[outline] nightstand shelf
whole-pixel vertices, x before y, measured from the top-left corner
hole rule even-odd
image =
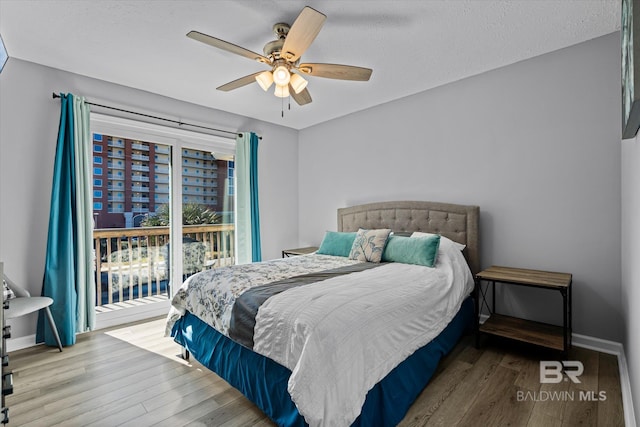
[[[480,332],[516,340],[541,346],[557,350],[563,351],[564,347],[563,342],[563,328],[558,326],[497,314],[492,314],[484,323],[479,326]]]
[[[572,321],[571,316],[572,294],[571,290],[572,274],[517,268],[493,266],[476,274],[477,286],[476,296],[477,314],[481,311],[483,304],[489,310],[490,316],[483,324],[477,323],[477,345],[481,333],[503,337],[545,347],[563,352],[566,357],[571,344]],[[562,297],[563,309],[563,325],[559,326],[508,316],[496,313],[496,283],[508,286],[524,286],[559,291]],[[491,308],[486,300],[488,286],[483,290],[481,281],[488,282],[492,287],[492,303]]]

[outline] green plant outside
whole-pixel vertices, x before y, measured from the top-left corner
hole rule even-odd
[[[219,214],[211,210],[204,205],[193,203],[183,204],[183,218],[182,225],[189,225],[214,224],[220,223],[221,218]],[[170,222],[169,208],[169,204],[162,204],[154,214],[151,214],[141,222],[141,225],[145,227],[162,226],[169,226]]]

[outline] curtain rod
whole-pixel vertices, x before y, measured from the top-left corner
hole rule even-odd
[[[184,122],[166,118],[160,117],[138,112],[132,111],[110,106],[85,101],[86,104],[93,106],[114,110],[131,114],[142,116],[149,118],[170,122],[176,124],[180,126],[184,125],[192,127],[230,134],[239,136],[243,135],[237,132],[236,132],[213,128],[199,125],[191,124]],[[52,95],[52,99],[61,98],[61,96],[53,91]],[[258,136],[259,140],[263,137]]]

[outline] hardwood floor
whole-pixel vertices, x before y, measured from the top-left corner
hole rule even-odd
[[[57,349],[40,346],[10,353],[10,368],[14,374],[14,394],[7,398],[11,426],[243,426],[274,426],[263,413],[228,384],[193,360],[189,364],[175,356],[181,352],[179,346],[163,336],[164,318],[80,335],[76,344],[59,353]],[[418,398],[400,426],[569,426],[573,425],[624,426],[617,358],[613,356],[579,348],[572,349],[569,360],[580,360],[585,368],[578,385],[566,380],[558,384],[539,384],[539,360],[554,360],[554,354],[500,340],[484,341],[481,349],[475,349],[472,337],[465,337],[442,363],[429,385]],[[603,392],[606,400],[586,400],[592,393]]]
[[[583,362],[585,372],[578,378],[582,383],[576,384],[566,379],[557,384],[540,384],[540,360],[557,360],[558,353],[532,346],[494,337],[486,338],[479,350],[474,347],[473,337],[465,337],[443,361],[430,383],[418,398],[400,425],[405,426],[514,426],[542,427],[561,426],[624,426],[624,422],[618,365],[616,356],[574,347],[570,351],[568,360]],[[604,399],[596,402],[595,397]]]

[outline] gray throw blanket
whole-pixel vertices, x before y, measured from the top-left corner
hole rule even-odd
[[[249,289],[237,298],[234,304],[231,315],[229,333],[230,338],[248,348],[253,349],[254,342],[253,339],[256,320],[255,320],[259,307],[270,297],[292,288],[315,283],[335,277],[352,273],[363,271],[380,266],[386,263],[369,263],[367,262],[324,271],[297,276]]]

